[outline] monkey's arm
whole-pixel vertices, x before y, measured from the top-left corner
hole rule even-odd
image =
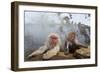
[[[80,47],[86,48],[89,47],[81,43],[77,40],[75,40],[75,43]]]
[[[33,57],[31,56],[42,54],[46,49],[47,51],[47,47],[45,46],[40,47],[38,50],[37,50],[31,53],[28,57]]]
[[[49,59],[54,56],[60,51],[60,47],[58,46],[57,46],[52,49],[48,51],[44,54],[43,55],[43,59]]]

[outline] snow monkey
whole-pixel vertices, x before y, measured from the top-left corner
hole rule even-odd
[[[30,57],[38,55],[40,55],[40,54],[44,56],[42,56],[44,60],[45,59],[49,59],[56,55],[57,55],[57,54],[60,50],[61,41],[59,35],[55,33],[50,33],[52,34],[49,34],[46,41],[43,46],[42,46],[37,50],[35,51],[31,54],[28,56]]]
[[[77,50],[75,49],[80,49],[82,47],[86,48],[88,47],[79,42],[77,38],[76,37],[76,33],[74,32],[69,32],[65,40],[64,50],[65,49],[66,49],[68,53],[73,53]]]

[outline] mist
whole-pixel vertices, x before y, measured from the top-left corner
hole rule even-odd
[[[86,13],[82,14],[84,13],[69,13],[65,12],[67,13],[55,12],[39,12],[29,11],[25,11],[24,16],[25,14],[24,18],[25,16],[24,29],[24,45],[25,51],[29,50],[33,50],[37,49],[41,46],[43,45],[47,38],[50,33],[54,32],[58,34],[59,34],[60,37],[62,41],[62,43],[64,42],[65,38],[66,37],[68,33],[73,31],[76,32],[77,36],[77,38],[79,41],[80,42],[83,44],[88,45],[90,44],[90,16],[91,18],[90,14]]]

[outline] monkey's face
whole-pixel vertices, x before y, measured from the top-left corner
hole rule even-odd
[[[70,36],[70,40],[73,41],[74,41],[76,36],[73,34]]]
[[[52,46],[56,46],[56,45],[58,42],[58,37],[54,36],[51,36],[50,39],[50,43]]]
[[[67,36],[69,37],[67,38],[70,42],[74,42],[76,37],[76,35],[75,34],[71,34]]]

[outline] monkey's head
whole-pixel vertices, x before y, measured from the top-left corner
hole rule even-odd
[[[50,37],[50,41],[49,41],[51,45],[55,45],[53,46],[57,45],[58,41],[58,37],[54,35],[51,35]]]
[[[50,46],[55,47],[56,45],[60,45],[61,42],[60,41],[59,35],[55,33],[50,33],[46,42],[46,44],[48,44]]]
[[[76,33],[74,32],[69,32],[68,35],[67,40],[71,42],[74,42],[76,37]]]

